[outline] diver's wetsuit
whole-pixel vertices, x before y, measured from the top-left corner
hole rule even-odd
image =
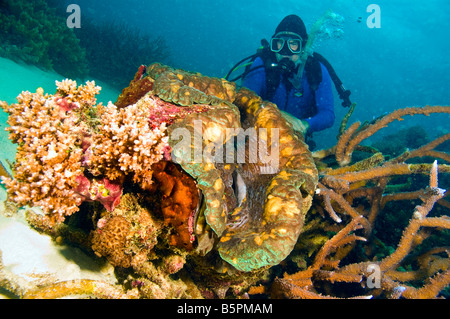
[[[290,90],[287,94],[285,81],[281,80],[279,85],[274,94],[269,100],[277,105],[279,109],[285,111],[298,118],[306,121],[310,124],[308,133],[323,130],[332,126],[335,120],[334,107],[334,102],[332,90],[332,82],[329,74],[326,68],[320,63],[322,71],[322,80],[316,91],[312,91],[305,76],[303,76],[302,82],[303,94],[301,94],[289,83]],[[248,73],[245,78],[243,85],[252,90],[263,98],[267,100],[266,76],[264,68],[262,67]],[[263,65],[262,59],[257,57],[250,68],[252,69]]]

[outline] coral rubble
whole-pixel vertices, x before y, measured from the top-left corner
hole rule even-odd
[[[44,94],[41,88],[36,93],[22,92],[16,104],[1,103],[2,108],[9,113],[10,137],[18,146],[13,178],[3,177],[10,201],[23,205],[43,207],[44,216],[28,212],[27,220],[33,226],[57,238],[75,242],[116,267],[119,283],[115,286],[99,282],[83,280],[50,284],[45,287],[28,286],[0,268],[7,289],[20,296],[49,298],[81,294],[104,298],[155,298],[246,297],[262,293],[269,297],[309,298],[374,296],[382,298],[434,298],[450,283],[448,248],[432,244],[417,257],[416,248],[435,232],[450,229],[445,191],[438,187],[437,174],[449,173],[450,168],[447,164],[409,163],[410,159],[430,156],[449,162],[448,154],[435,148],[450,138],[448,134],[414,150],[406,152],[388,160],[379,152],[359,144],[394,120],[408,115],[450,112],[447,106],[402,109],[361,127],[357,124],[346,127],[349,116],[345,118],[337,146],[311,153],[302,138],[282,116],[277,107],[244,88],[237,90],[233,83],[153,63],[149,67],[141,66],[128,87],[124,89],[115,104],[96,105],[95,95],[100,89],[91,82],[78,87],[74,81],[57,82],[57,91],[54,95]],[[399,242],[390,244],[393,250],[386,254],[376,224],[393,201],[418,199],[424,202],[416,206]],[[431,175],[428,188],[408,191],[408,183],[397,185],[395,178],[413,175],[422,176]],[[352,294],[335,283],[359,286]],[[357,162],[352,156],[355,150],[361,153]],[[437,205],[444,208],[437,213],[432,209]],[[423,286],[417,289],[410,282]]]

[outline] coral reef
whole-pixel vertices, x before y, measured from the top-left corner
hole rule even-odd
[[[105,176],[111,180],[122,180],[126,174],[133,174],[133,181],[140,184],[143,189],[147,189],[152,184],[152,164],[164,158],[169,159],[170,157],[166,133],[166,127],[164,122],[156,128],[149,120],[151,110],[156,103],[150,98],[146,97],[126,108],[118,109],[111,103],[106,107],[99,105],[97,111],[99,122],[91,138],[92,143],[86,151],[85,162],[92,174]]]
[[[450,113],[450,106],[436,106],[400,109],[371,123],[346,126],[354,106],[344,120],[337,146],[311,153],[303,140],[283,118],[277,107],[244,88],[236,91],[234,84],[157,64],[146,67],[141,66],[128,88],[124,89],[116,104],[95,105],[95,94],[99,92],[93,83],[78,87],[74,81],[59,82],[56,95],[24,92],[19,96],[17,104],[1,104],[10,115],[9,120],[11,139],[19,145],[13,178],[3,178],[10,199],[19,205],[42,206],[45,214],[26,213],[29,224],[59,240],[76,243],[115,266],[119,283],[115,286],[93,281],[54,282],[42,287],[36,287],[9,275],[0,267],[4,287],[21,297],[51,298],[85,294],[100,298],[205,298],[246,297],[258,294],[274,298],[376,297],[381,298],[439,298],[450,282],[448,249],[445,240],[449,229],[448,204],[444,190],[438,187],[438,171],[441,185],[448,182],[441,177],[450,171],[450,165],[416,161],[426,156],[449,162],[449,155],[437,148],[450,139],[450,133],[387,160],[378,150],[360,144],[389,123],[406,115],[438,113]],[[380,226],[392,214],[391,205],[406,200],[414,204],[398,241],[382,241]],[[413,190],[404,177],[416,177]],[[427,183],[423,183],[423,176],[432,176]]]
[[[449,162],[448,154],[433,149],[450,139],[449,133],[413,151],[408,150],[387,162],[377,153],[356,163],[349,163],[354,148],[362,152],[374,150],[358,146],[363,139],[370,136],[394,119],[404,115],[427,114],[434,112],[450,113],[450,107],[432,107],[400,109],[366,126],[359,133],[354,133],[354,124],[342,134],[336,147],[312,153],[323,176],[320,180],[315,203],[313,210],[322,214],[326,213],[339,224],[344,220],[351,220],[332,237],[326,240],[308,266],[295,273],[285,273],[283,277],[276,279],[270,289],[271,297],[320,299],[337,297],[420,298],[435,298],[446,287],[450,284],[448,248],[439,246],[440,241],[434,241],[438,246],[425,248],[422,244],[432,236],[431,228],[445,238],[445,231],[449,229],[448,204],[444,199],[445,190],[438,187],[438,166],[436,161],[432,164],[407,164],[405,161],[431,155]],[[393,249],[380,253],[379,231],[376,224],[383,210],[387,210],[390,202],[420,199],[423,204],[413,207],[400,239],[391,243]],[[407,191],[411,183],[397,185],[388,185],[393,177],[415,174],[426,174],[430,174],[429,186],[418,191]],[[441,216],[428,217],[435,204],[441,205]],[[439,173],[448,173],[450,167],[442,163],[439,167]],[[345,152],[338,151],[339,146],[345,144],[352,149]],[[352,133],[360,141],[354,143],[349,142],[349,137]],[[349,292],[345,293],[342,283],[349,284]],[[354,263],[357,247],[363,247]],[[335,165],[330,165],[330,159],[335,156]],[[388,194],[390,189],[396,189],[395,193]],[[396,211],[390,210],[385,212],[392,215]],[[343,218],[339,217],[337,212],[344,214]],[[357,296],[358,292],[363,292],[363,296]],[[328,165],[322,163],[328,158]],[[425,253],[421,248],[429,249]],[[336,167],[338,163],[343,167]],[[356,241],[364,243],[358,245]]]
[[[118,111],[113,104],[106,107],[101,104],[95,105],[96,101],[95,95],[101,90],[92,81],[78,87],[75,81],[65,80],[57,83],[57,91],[55,95],[44,94],[42,89],[38,89],[36,93],[25,92],[20,95],[17,104],[0,103],[3,109],[11,115],[8,121],[11,140],[19,145],[14,170],[14,179],[5,178],[9,196],[12,200],[22,205],[40,205],[54,223],[63,221],[65,216],[75,213],[83,201],[99,200],[111,211],[120,199],[123,180],[127,174],[133,174],[133,179],[145,189],[151,184],[151,165],[169,155],[164,123],[157,127],[150,125],[147,112],[153,103],[151,99]]]
[[[428,106],[423,108],[411,107],[409,108],[399,109],[379,119],[374,123],[366,125],[362,127],[360,122],[356,122],[349,127],[341,136],[336,147],[336,159],[341,166],[346,165],[351,162],[351,155],[356,146],[357,146],[365,139],[371,136],[376,132],[390,123],[396,120],[403,120],[403,117],[407,115],[414,115],[418,114],[427,115],[434,113],[449,113],[449,112],[446,106]]]
[[[415,207],[412,217],[408,225],[403,231],[403,235],[395,251],[380,261],[376,260],[350,264],[339,267],[339,263],[347,253],[345,246],[351,244],[358,240],[366,242],[366,238],[358,236],[354,232],[360,229],[365,229],[367,238],[370,230],[371,224],[364,220],[366,217],[362,215],[357,216],[325,244],[317,254],[313,263],[308,269],[292,274],[285,274],[283,278],[275,280],[271,293],[273,297],[304,298],[320,299],[332,297],[319,294],[315,291],[314,285],[321,281],[333,283],[337,282],[356,283],[365,284],[363,278],[367,279],[368,288],[373,289],[373,293],[378,296],[382,294],[389,298],[435,298],[450,282],[449,257],[445,258],[437,256],[441,252],[446,251],[446,248],[433,249],[428,253],[420,257],[428,261],[422,261],[422,269],[418,271],[403,272],[396,270],[408,254],[424,240],[424,233],[418,230],[425,227],[432,227],[444,229],[450,229],[450,220],[448,216],[434,217],[427,217],[434,205],[444,196],[445,190],[438,188],[437,183],[438,166],[436,161],[431,168],[429,188],[424,191],[422,199],[423,204]],[[409,281],[416,281],[427,277],[430,276],[430,281],[420,288],[405,284]],[[375,271],[377,282],[368,283]],[[370,295],[362,297],[373,297]],[[340,259],[335,257],[340,255]]]
[[[54,97],[44,93],[40,87],[35,93],[24,92],[18,96],[18,103],[9,105],[1,102],[2,109],[11,114],[8,121],[11,140],[18,145],[14,170],[14,179],[2,178],[8,189],[8,194],[10,198],[21,205],[37,205],[43,207],[46,212],[53,211],[52,219],[54,223],[64,221],[64,216],[70,215],[78,210],[77,208],[82,202],[82,197],[76,194],[75,189],[78,185],[77,177],[83,174],[83,169],[81,163],[83,152],[82,143],[87,130],[87,125],[79,120],[79,113],[95,104],[95,95],[99,90],[92,81],[76,89],[76,83],[69,81],[57,82],[58,90]]]

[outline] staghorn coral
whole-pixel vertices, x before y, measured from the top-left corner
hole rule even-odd
[[[406,285],[405,282],[417,280],[422,276],[421,272],[402,273],[395,270],[417,244],[420,237],[419,229],[423,227],[432,227],[450,229],[450,221],[448,216],[436,217],[427,217],[433,206],[443,196],[445,191],[437,187],[437,166],[436,161],[431,170],[430,185],[423,196],[423,205],[417,206],[409,223],[405,230],[396,250],[391,254],[380,261],[373,261],[349,264],[339,268],[340,260],[332,257],[331,252],[342,250],[345,245],[351,244],[358,240],[366,242],[365,238],[350,233],[367,226],[360,222],[365,218],[361,215],[356,217],[325,244],[317,254],[313,263],[308,269],[291,275],[285,274],[283,278],[275,281],[272,287],[272,296],[277,297],[323,299],[332,297],[319,294],[314,290],[314,282],[318,281],[363,283],[364,278],[369,280],[374,270],[378,269],[379,285],[372,285],[376,294],[384,293],[386,297],[397,298],[401,296],[405,298],[435,298],[441,290],[450,284],[449,267],[449,258],[438,258],[439,265],[424,264],[425,267],[433,269],[432,273],[427,273],[426,277],[430,276],[431,280],[421,288],[416,288]],[[440,249],[436,249],[428,254],[439,253]]]
[[[276,298],[307,298],[320,299],[338,297],[356,297],[357,291],[363,291],[363,297],[394,298],[435,298],[450,283],[448,249],[444,247],[432,247],[426,254],[419,255],[418,250],[427,238],[431,236],[430,227],[443,234],[445,229],[449,229],[448,209],[443,211],[439,217],[428,217],[435,204],[441,202],[446,191],[437,187],[438,166],[436,161],[432,164],[408,164],[403,161],[432,154],[438,158],[447,159],[449,154],[432,150],[450,138],[448,134],[412,151],[408,151],[389,161],[371,160],[375,155],[356,163],[345,164],[342,160],[341,153],[328,150],[313,152],[318,164],[327,157],[336,156],[336,162],[343,166],[336,168],[332,166],[324,169],[317,193],[314,209],[322,213],[326,212],[338,223],[350,219],[346,226],[342,226],[335,236],[327,240],[317,253],[308,267],[295,273],[285,273],[283,278],[277,278],[270,288],[263,291]],[[420,198],[424,204],[415,207],[413,213],[393,251],[381,255],[377,254],[379,243],[375,230],[380,213],[390,201],[413,200]],[[423,190],[384,195],[393,176],[416,174],[427,174],[430,172],[429,186]],[[399,114],[417,114],[417,108],[405,108],[385,117],[390,119]],[[357,246],[366,248],[359,261],[351,262],[351,256]],[[349,295],[339,291],[336,287],[343,287],[342,283],[352,284],[354,293]],[[355,130],[351,127],[341,135],[338,145],[347,143],[349,134]],[[449,173],[449,166],[442,163],[439,167],[439,173]],[[450,107],[432,107],[446,113]],[[409,270],[415,268],[416,260],[420,261],[418,270]],[[345,158],[351,158],[350,150]],[[378,282],[371,281],[376,276]],[[364,243],[358,245],[356,241]],[[422,287],[416,288],[419,283]]]
[[[450,113],[448,107],[444,106],[427,106],[423,107],[414,107],[399,109],[380,118],[373,123],[360,128],[361,122],[356,122],[347,129],[340,138],[336,146],[336,159],[341,166],[348,164],[351,160],[351,155],[356,146],[360,144],[365,139],[371,136],[376,132],[390,123],[395,120],[403,120],[403,116],[408,115],[414,115],[418,114],[427,115],[434,113]]]

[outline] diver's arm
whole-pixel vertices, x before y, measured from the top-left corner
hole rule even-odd
[[[316,91],[316,104],[317,112],[315,116],[305,119],[305,120],[309,125],[309,131],[312,132],[316,131],[320,131],[333,126],[335,120],[334,105],[334,101],[332,87],[332,82],[329,74],[326,68],[321,64],[322,74],[322,81]]]
[[[291,124],[294,131],[298,131],[302,133],[304,135],[306,134],[309,128],[309,123],[304,120],[299,119],[287,112],[280,110],[281,113],[285,120],[286,120]]]

